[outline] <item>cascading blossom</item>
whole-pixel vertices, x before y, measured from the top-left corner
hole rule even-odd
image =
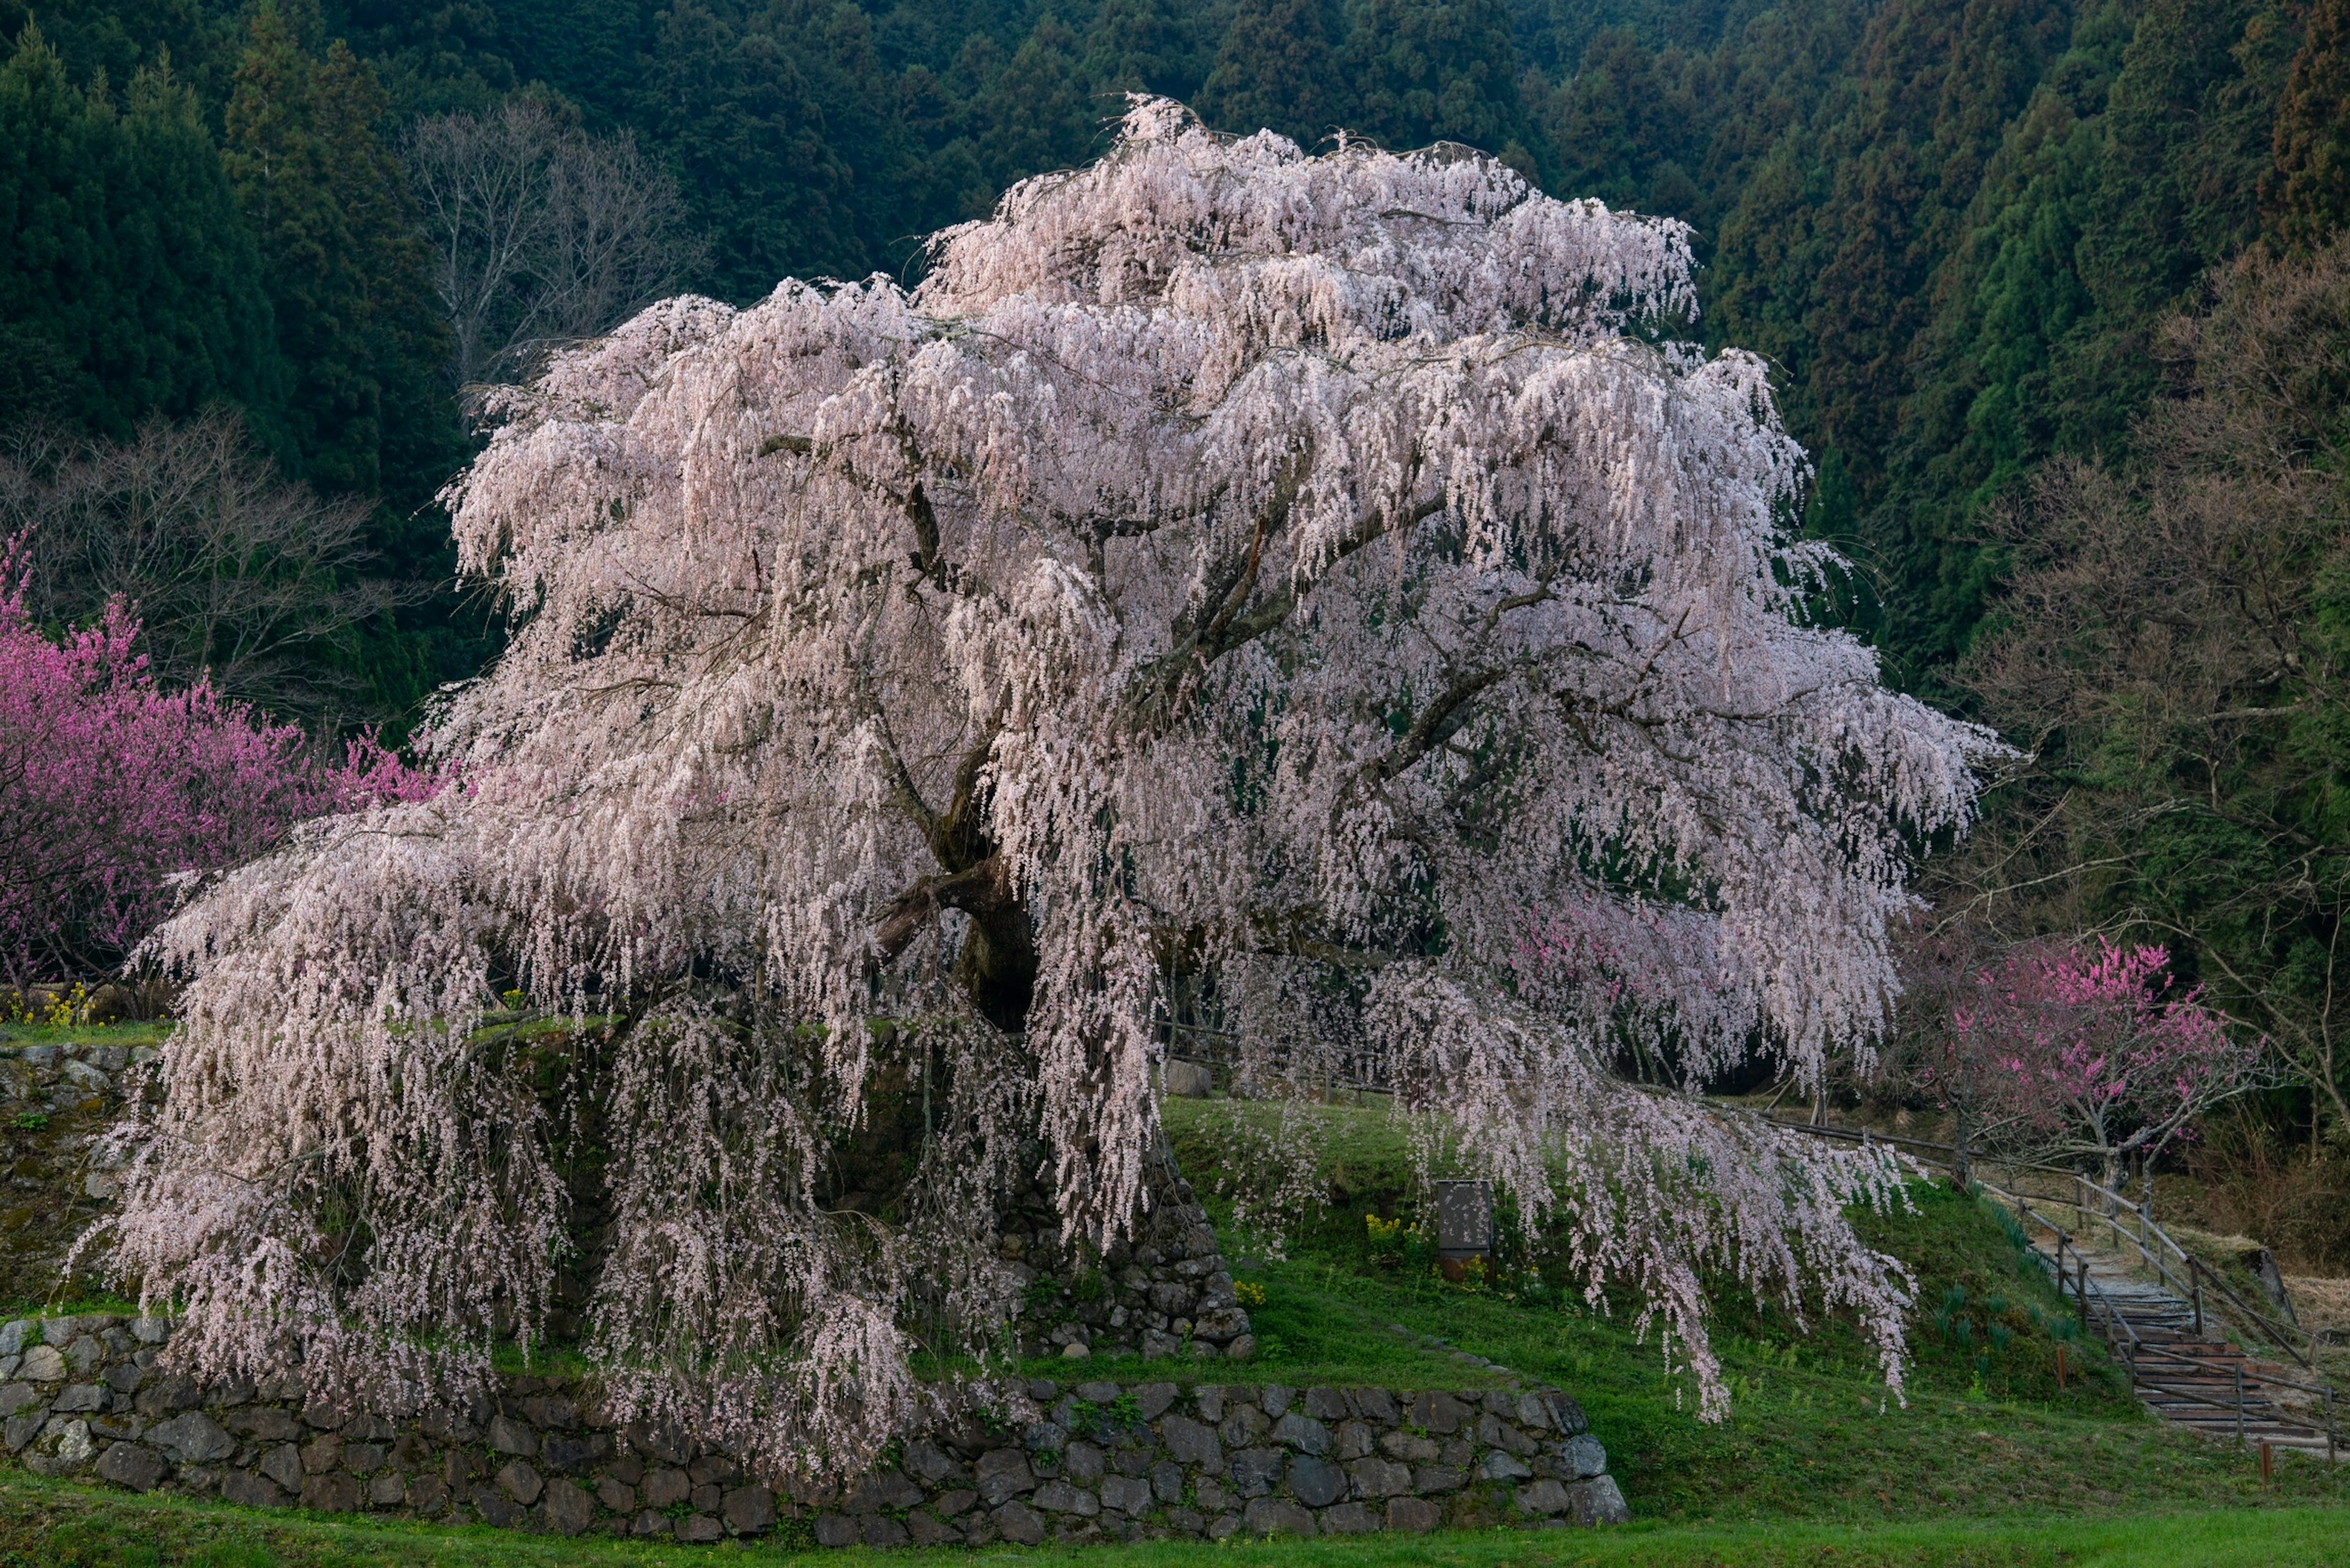
[[[1689,1346],[1709,1415],[1725,1404],[1704,1337],[1706,1273],[1863,1319],[1898,1380],[1901,1277],[1846,1225],[1845,1205],[1890,1191],[1888,1166],[1803,1149],[1610,1074],[1624,1031],[1666,1038],[1694,1076],[1759,1046],[1813,1074],[1832,1044],[1869,1039],[1894,993],[1886,923],[1905,906],[1906,844],[1966,822],[1991,738],[1882,687],[1871,652],[1801,613],[1831,554],[1785,536],[1805,465],[1777,420],[1762,362],[1644,337],[1694,308],[1687,230],[1538,194],[1496,161],[1448,146],[1409,155],[1213,136],[1174,103],[1139,99],[1100,163],[1016,186],[990,218],[938,235],[921,286],[785,284],[754,308],[671,300],[498,400],[502,428],[449,494],[464,568],[499,585],[515,618],[508,651],[438,714],[430,744],[464,790],[338,819],[228,878],[160,939],[193,978],[143,1158],[126,1188],[117,1266],[191,1308],[199,1360],[247,1372],[290,1358],[381,1399],[481,1372],[495,1334],[538,1330],[564,1271],[584,1274],[588,1345],[627,1407],[685,1420],[778,1472],[851,1470],[918,1414],[917,1345],[985,1345],[1015,1304],[1017,1278],[994,1260],[994,1203],[1042,1165],[1073,1243],[1111,1243],[1143,1203],[1159,1129],[1151,1084],[1170,981],[1261,1011],[1279,1001],[1345,1011],[1409,1113],[1436,1113],[1532,1216],[1559,1218],[1593,1285],[1626,1281]],[[569,1111],[474,1026],[506,985],[547,1008],[609,1008],[617,1022],[573,1034]],[[858,1132],[920,1105],[902,1199],[877,1200],[852,1173]],[[587,1240],[556,1151],[588,1120],[602,1158]],[[1544,921],[1570,920],[1638,971],[1541,962]],[[1311,1076],[1313,1051],[1243,1043],[1272,1075]]]

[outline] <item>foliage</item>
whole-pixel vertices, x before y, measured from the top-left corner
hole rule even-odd
[[[102,84],[78,88],[36,26],[26,22],[0,74],[0,431],[29,420],[54,421],[118,436],[148,413],[189,416],[213,400],[232,400],[269,419],[283,406],[285,368],[276,350],[269,301],[259,286],[256,254],[215,157],[194,96],[162,63],[141,61],[120,106]]]
[[[340,766],[320,766],[297,727],[272,724],[202,681],[171,693],[161,690],[133,645],[139,629],[120,603],[108,607],[94,626],[55,644],[29,624],[19,592],[0,595],[0,966],[19,987],[47,974],[104,968],[131,950],[172,907],[189,877],[243,859],[281,839],[296,819],[373,799],[419,797],[426,784],[370,742],[355,742]]]
[[[1990,711],[2042,753],[2009,815],[1970,857],[1950,863],[1954,898],[2009,936],[2126,920],[2164,938],[2221,1008],[2272,1040],[2305,1086],[2310,1126],[2350,1127],[2350,1062],[2341,1048],[2334,968],[2343,918],[2346,833],[2342,801],[2345,545],[2342,470],[2350,358],[2350,256],[2339,242],[2306,260],[2246,259],[2222,277],[2207,311],[2168,321],[2163,335],[2179,395],[2147,412],[2135,442],[2147,456],[2131,465],[2054,464],[2002,529],[2018,561],[2002,626],[1961,671]]]

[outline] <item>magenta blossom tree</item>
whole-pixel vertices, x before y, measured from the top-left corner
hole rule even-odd
[[[270,847],[300,818],[380,801],[419,799],[433,786],[369,738],[354,742],[338,763],[319,758],[298,726],[274,723],[252,708],[222,699],[205,680],[176,692],[160,689],[136,643],[140,628],[122,604],[110,605],[97,624],[53,641],[29,622],[21,593],[0,594],[0,966],[13,983],[109,967],[127,955],[172,909],[191,875],[227,866]]]
[[[2036,941],[2017,946],[1954,992],[1939,1073],[1948,1093],[1966,1096],[1984,1134],[2002,1133],[2046,1158],[2095,1159],[2107,1187],[2116,1187],[2126,1161],[2136,1158],[2147,1165],[2218,1105],[2260,1085],[2264,1048],[2230,1033],[2222,1016],[2202,1003],[2200,987],[2178,991],[2168,973],[2168,955],[2159,945],[2120,946],[2100,940]]]

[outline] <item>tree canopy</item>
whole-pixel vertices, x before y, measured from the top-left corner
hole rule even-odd
[[[1139,99],[1100,163],[1015,186],[991,219],[941,234],[921,286],[788,284],[746,311],[692,297],[659,306],[499,401],[503,425],[451,494],[463,558],[516,607],[508,650],[439,717],[427,745],[460,788],[333,822],[225,878],[158,939],[192,977],[152,1133],[125,1185],[117,1267],[176,1299],[206,1368],[251,1376],[289,1361],[386,1400],[483,1372],[495,1329],[540,1322],[567,1205],[526,1063],[472,1044],[484,1000],[507,981],[543,1006],[622,1013],[591,1064],[609,1154],[588,1347],[630,1408],[681,1417],[776,1470],[853,1469],[913,1415],[909,1315],[921,1301],[982,1349],[1017,1292],[993,1245],[997,1204],[1035,1137],[1069,1237],[1103,1249],[1134,1223],[1159,1127],[1151,1078],[1175,980],[1200,978],[1245,1012],[1264,1070],[1311,1078],[1325,1048],[1377,1056],[1403,1116],[1438,1115],[1528,1217],[1564,1223],[1593,1291],[1625,1282],[1692,1360],[1709,1416],[1727,1407],[1706,1334],[1706,1275],[1856,1314],[1899,1386],[1901,1279],[1850,1231],[1845,1205],[1885,1193],[1892,1168],[1627,1086],[1611,1070],[1621,1030],[1643,1031],[1693,1084],[1759,1048],[1804,1075],[1885,1021],[1912,840],[1966,826],[1991,737],[1882,687],[1869,649],[1804,614],[1804,587],[1837,562],[1785,532],[1801,464],[1752,357],[1646,341],[1636,328],[1690,308],[1687,230],[1542,196],[1494,159],[1217,138],[1170,100]],[[944,1109],[901,1224],[857,1225],[816,1201],[837,1130],[868,1116],[887,1062],[911,1050]],[[367,1239],[326,1261],[315,1240],[330,1210]],[[1336,1014],[1344,1046],[1317,1046],[1295,1021]]]

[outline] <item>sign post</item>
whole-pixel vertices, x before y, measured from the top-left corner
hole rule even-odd
[[[1482,1276],[1491,1278],[1493,1221],[1491,1186],[1483,1180],[1447,1180],[1433,1182],[1436,1234],[1439,1268],[1446,1279],[1458,1282],[1469,1276],[1472,1259]]]

